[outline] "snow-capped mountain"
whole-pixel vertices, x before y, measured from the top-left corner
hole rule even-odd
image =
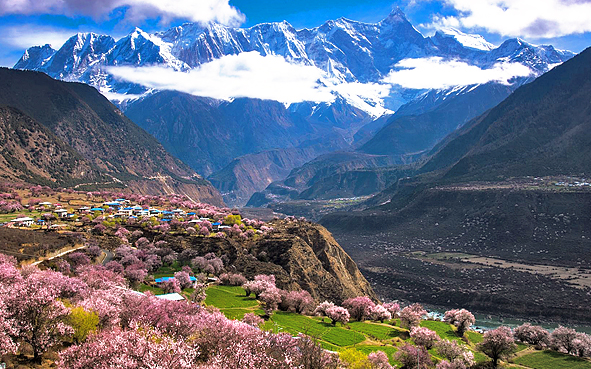
[[[325,72],[328,78],[341,82],[379,83],[402,59],[438,56],[445,59],[458,59],[483,68],[488,68],[499,62],[516,62],[526,65],[537,75],[574,56],[571,52],[557,50],[551,46],[535,46],[518,39],[508,40],[496,48],[478,35],[468,35],[456,30],[438,31],[433,37],[425,37],[413,27],[402,11],[396,10],[379,23],[373,24],[358,22],[342,18],[328,21],[318,28],[297,30],[286,22],[260,24],[249,28],[233,28],[214,23],[206,25],[187,23],[163,32],[149,34],[137,28],[133,32],[117,41],[110,36],[91,33],[80,33],[73,36],[57,51],[48,46],[29,48],[13,68],[42,71],[57,79],[82,82],[95,86],[103,93],[139,94],[149,91],[146,87],[116,79],[107,71],[110,66],[165,66],[180,71],[186,71],[224,56],[254,51],[264,55],[281,55],[289,62],[315,66]],[[389,98],[385,99],[387,108],[394,109],[423,93],[394,88]],[[375,102],[354,101],[353,97],[343,96],[355,106],[376,115],[385,109],[375,106]]]

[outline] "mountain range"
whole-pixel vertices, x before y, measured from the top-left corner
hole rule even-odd
[[[255,191],[261,191],[274,182],[283,180],[290,171],[320,155],[332,152],[357,150],[367,154],[392,156],[395,163],[414,161],[448,134],[501,101],[519,86],[572,57],[573,53],[548,46],[535,46],[519,39],[509,39],[496,48],[477,35],[468,35],[455,30],[438,31],[432,37],[423,37],[400,10],[395,10],[386,19],[374,24],[358,22],[342,18],[328,21],[316,28],[297,30],[286,22],[260,24],[246,29],[228,27],[213,23],[206,25],[188,23],[162,32],[149,34],[139,29],[116,41],[112,36],[83,33],[75,34],[56,51],[48,45],[29,48],[14,68],[41,71],[54,78],[90,84],[108,96],[131,97],[119,105],[131,119],[159,140],[167,150],[197,171],[211,179],[229,204],[244,205]],[[224,101],[169,91],[155,91],[145,86],[115,78],[110,68],[121,66],[163,66],[179,71],[189,71],[222,57],[251,51],[284,57],[285,61],[318,67],[328,79],[337,83],[367,83],[382,84],[391,71],[399,69],[397,64],[404,59],[437,57],[443,60],[458,60],[487,70],[500,62],[526,65],[532,73],[529,77],[513,78],[510,85],[494,83],[429,90],[392,87],[388,96],[378,101],[353,93],[333,92],[334,102],[306,102],[289,105],[247,98]],[[252,175],[254,161],[264,171],[260,174]],[[443,111],[446,120],[437,119]],[[283,159],[277,161],[277,152]]]

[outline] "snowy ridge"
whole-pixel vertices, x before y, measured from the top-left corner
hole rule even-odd
[[[104,93],[119,97],[128,94],[134,97],[149,91],[147,87],[118,80],[107,71],[110,66],[163,66],[178,71],[187,71],[224,56],[256,51],[262,55],[280,55],[288,62],[314,66],[325,72],[328,81],[348,85],[334,91],[335,96],[343,97],[351,104],[377,117],[394,109],[423,92],[392,88],[385,107],[382,94],[370,97],[357,95],[350,87],[379,84],[398,62],[404,59],[434,57],[462,60],[482,68],[488,68],[501,61],[516,62],[525,65],[538,75],[573,56],[570,52],[557,50],[550,46],[535,46],[518,39],[508,40],[496,48],[478,35],[469,35],[453,29],[438,31],[433,37],[424,37],[407,19],[403,12],[397,9],[381,22],[374,24],[354,21],[343,18],[328,21],[316,28],[297,30],[287,22],[265,23],[248,28],[233,28],[214,23],[205,26],[189,23],[150,35],[138,28],[116,42],[111,36],[91,33],[79,33],[68,40],[57,51],[48,46],[29,48],[13,68],[41,71],[62,80],[83,82],[94,86]]]
[[[489,51],[495,48],[495,46],[484,39],[481,35],[473,34],[467,34],[453,28],[446,28],[439,31],[444,35],[451,37],[464,46],[464,47],[477,50]]]

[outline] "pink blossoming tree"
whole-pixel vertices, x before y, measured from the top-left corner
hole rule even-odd
[[[469,329],[471,325],[473,325],[475,321],[474,315],[465,309],[451,309],[453,310],[446,311],[444,317],[444,321],[457,327],[457,334],[461,337],[463,336],[465,331]]]
[[[478,345],[479,350],[491,358],[493,367],[496,368],[498,364],[499,359],[509,356],[515,351],[516,347],[511,330],[506,327],[499,327],[499,328],[485,332],[483,337],[483,341]]]

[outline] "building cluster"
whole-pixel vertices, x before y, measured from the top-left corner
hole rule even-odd
[[[125,219],[134,218],[155,218],[163,223],[172,221],[174,219],[191,219],[187,222],[198,225],[205,222],[211,222],[210,218],[198,217],[198,213],[192,212],[186,212],[182,209],[164,210],[152,207],[137,205],[132,205],[129,200],[123,199],[115,199],[117,200],[102,203],[102,206],[82,206],[77,209],[66,209],[60,203],[42,202],[37,205],[35,210],[40,211],[45,211],[45,214],[52,214],[56,219],[77,221],[81,216],[90,215],[103,215],[106,219],[113,218],[121,218]],[[19,217],[11,220],[5,225],[9,227],[30,227],[35,224],[44,226],[47,221],[46,217],[42,216],[36,219],[31,217]],[[221,224],[221,222],[213,222],[211,225],[213,230],[217,230],[230,227]],[[53,224],[49,227],[59,228],[64,225]]]

